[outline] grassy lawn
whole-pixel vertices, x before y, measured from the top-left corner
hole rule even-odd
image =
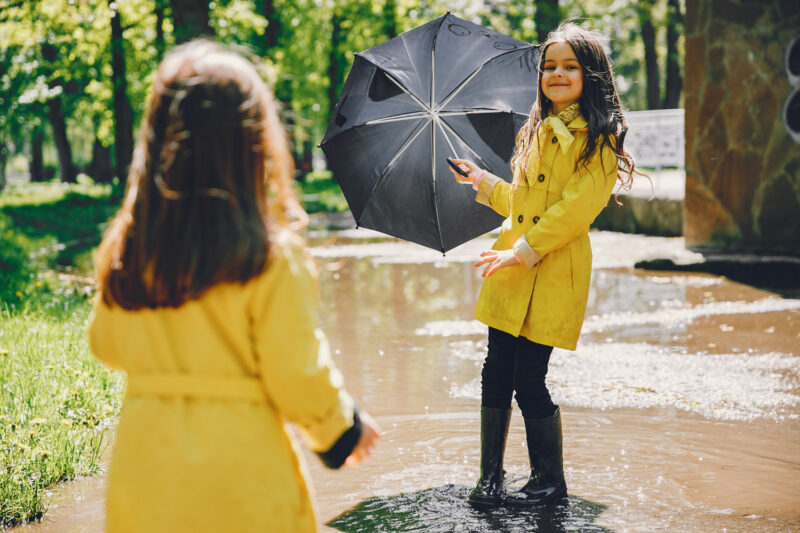
[[[105,222],[114,214],[121,200],[119,191],[87,180],[69,186],[55,182],[12,186],[0,193],[0,404],[0,528],[42,518],[47,510],[47,492],[55,483],[97,473],[120,409],[124,387],[124,376],[109,371],[90,355],[85,331],[93,296],[91,253],[100,241]],[[297,183],[297,194],[309,212],[347,210],[347,205],[338,187],[326,173],[314,173]]]
[[[106,436],[119,411],[124,383],[123,377],[108,371],[89,354],[85,328],[91,305],[91,250],[99,241],[104,221],[114,212],[118,203],[109,186],[99,186],[88,183],[66,186],[56,183],[15,186],[0,194],[0,389],[0,527],[41,518],[46,510],[46,490],[58,482],[97,472],[107,440]]]

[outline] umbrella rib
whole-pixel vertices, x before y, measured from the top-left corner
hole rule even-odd
[[[444,121],[441,121],[444,127],[452,133],[475,157],[482,163],[484,167],[487,167],[487,170],[491,170],[488,165],[480,156],[476,151],[472,149],[466,141],[454,130]]]
[[[400,147],[395,155],[381,172],[381,177],[383,177],[386,172],[394,163],[405,151],[416,138],[421,134],[424,129],[425,124],[420,126],[418,130],[405,141],[401,147]]]
[[[487,114],[508,113],[508,111],[499,110],[493,109],[482,109],[480,110],[454,111],[448,111],[440,112],[438,116],[459,116],[464,115],[483,114]]]
[[[489,63],[494,61],[501,57],[502,57],[521,49],[513,49],[493,57],[478,67],[471,75],[466,78],[457,86],[453,90],[445,99],[444,102],[437,108],[442,108],[446,106],[458,93],[462,89]]]
[[[406,94],[410,97],[424,109],[424,110],[429,111],[430,108],[423,103],[422,101],[409,91],[397,80],[387,71],[383,70],[386,76],[394,83]]]
[[[388,170],[395,162],[407,149],[416,138],[424,131],[426,124],[421,122],[417,129],[403,144],[398,150],[394,157],[390,160],[381,172],[380,177],[375,183],[365,201],[364,204],[366,206],[374,191],[383,180]],[[360,217],[356,224],[360,225],[361,223]]]
[[[437,192],[436,158],[436,141],[435,143],[436,135],[435,124],[432,124],[431,131],[431,148],[432,146],[431,155],[432,173],[433,195],[433,202],[434,212],[436,219],[436,227],[438,231],[441,249],[443,254],[445,250],[443,242],[440,220],[438,209]],[[439,122],[437,118],[434,122]]]
[[[400,121],[416,119],[422,118],[428,116],[428,113],[424,112],[416,112],[413,113],[402,115],[377,119],[365,122],[364,125],[371,125],[383,123]]]
[[[445,139],[450,147],[451,153],[453,156],[457,156],[457,154],[453,145],[443,126],[441,125],[441,121],[437,120],[437,124],[441,130]]]
[[[482,64],[479,68],[475,70],[472,74],[463,80],[446,98],[438,107],[443,109],[468,83],[470,81],[482,70],[485,64]]]

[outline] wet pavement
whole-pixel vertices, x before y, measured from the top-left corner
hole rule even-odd
[[[490,238],[477,239],[443,255],[412,244],[383,239],[368,230],[311,233],[309,239],[321,269],[322,322],[350,393],[383,427],[384,435],[375,454],[360,467],[333,472],[324,469],[313,455],[307,453],[323,530],[357,532],[406,531],[800,531],[800,302],[708,274],[641,271],[633,268],[635,261],[657,258],[691,261],[682,239],[600,232],[590,233],[595,256],[593,278],[583,335],[576,351],[554,350],[547,382],[563,414],[566,476],[570,495],[566,504],[540,513],[474,511],[463,500],[478,474],[480,370],[486,346],[486,327],[471,319],[481,280],[471,262],[492,243]],[[47,522],[18,530],[49,531],[102,531],[102,477],[66,485],[55,493]],[[522,418],[515,406],[505,466],[512,486],[523,484],[528,466]]]

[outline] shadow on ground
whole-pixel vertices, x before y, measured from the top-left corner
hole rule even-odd
[[[327,523],[329,527],[348,533],[425,531],[430,532],[449,532],[460,531],[473,533],[486,532],[564,532],[569,531],[592,532],[608,532],[612,531],[594,523],[606,506],[571,495],[566,502],[533,511],[524,511],[501,508],[488,511],[480,511],[472,508],[466,501],[470,487],[449,484],[443,486],[385,497],[368,498]]]
[[[39,201],[33,198],[30,204],[6,205],[0,208],[0,216],[7,215],[13,223],[14,231],[37,243],[50,237],[58,244],[44,256],[46,267],[55,267],[74,266],[76,257],[82,254],[86,254],[100,242],[104,228],[104,223],[118,210],[120,199],[119,194],[90,195],[68,190],[62,198],[54,201]]]
[[[775,293],[785,298],[800,298],[800,257],[760,255],[756,254],[714,253],[703,253],[703,260],[689,264],[677,263],[670,259],[660,259],[640,261],[635,264],[635,268],[658,271],[697,272],[702,272],[725,277],[731,280]]]

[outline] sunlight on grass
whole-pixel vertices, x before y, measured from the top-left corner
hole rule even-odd
[[[0,381],[2,388],[0,399],[0,524],[4,526],[42,517],[46,509],[44,491],[55,483],[98,471],[105,442],[104,436],[119,412],[124,381],[122,376],[108,371],[88,353],[85,326],[90,306],[86,303],[74,307],[64,301],[61,309],[68,309],[55,321],[50,311],[12,314],[4,310],[0,324]]]
[[[73,185],[49,183],[11,187],[0,195],[0,271],[3,281],[0,291],[0,471],[0,527],[41,518],[47,509],[47,492],[55,483],[98,472],[110,429],[114,424],[121,405],[124,377],[107,370],[90,355],[85,331],[93,293],[90,258],[92,249],[98,244],[106,220],[115,211],[117,202],[110,187],[85,182]]]

